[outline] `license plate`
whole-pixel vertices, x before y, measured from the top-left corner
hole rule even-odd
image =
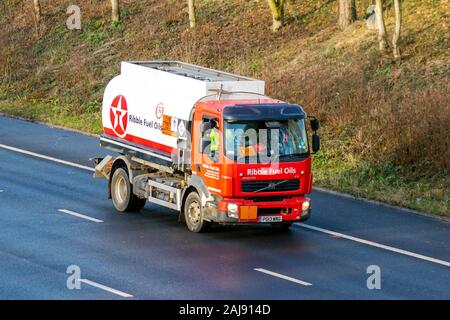
[[[282,222],[282,216],[278,215],[276,216],[260,216],[259,218],[259,222],[264,223],[281,222]]]

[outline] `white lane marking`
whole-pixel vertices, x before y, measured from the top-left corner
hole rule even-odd
[[[450,267],[450,262],[418,254],[401,249],[396,248],[363,239],[350,236],[340,233],[308,225],[301,223],[294,223],[301,227],[325,233],[333,236],[338,237],[372,246],[386,250],[409,256],[413,257],[445,266]],[[66,165],[90,171],[95,172],[94,168],[89,167],[63,160],[32,152],[18,148],[13,147],[2,144],[0,144],[0,148],[24,154]],[[97,222],[104,222],[97,219],[83,216],[89,220],[99,220]],[[0,193],[5,191],[4,190],[0,190]],[[342,195],[337,193],[337,195],[343,196]],[[80,214],[74,213],[78,215]]]
[[[58,211],[64,213],[74,216],[91,221],[98,223],[100,223],[104,222],[104,221],[94,218],[69,210],[65,209],[58,209]]]
[[[4,190],[0,189],[0,193],[4,192]]]
[[[103,285],[87,279],[79,279],[79,281],[86,284],[114,294],[125,298],[131,298],[134,296],[129,294]]]
[[[295,225],[305,228],[324,233],[328,234],[334,237],[342,238],[364,244],[382,249],[412,257],[434,263],[449,267],[450,267],[450,262],[434,258],[404,250],[367,240],[351,236],[325,229],[309,225],[302,223],[295,223]]]
[[[276,277],[289,281],[306,286],[312,286],[312,284],[301,280],[297,279],[281,274],[264,269],[260,268],[256,268],[253,270],[263,273]]]
[[[19,153],[24,154],[35,157],[51,161],[73,167],[94,172],[96,170],[93,168],[85,166],[75,163],[55,158],[41,154],[36,153],[22,149],[5,145],[4,144],[0,144],[0,148]]]

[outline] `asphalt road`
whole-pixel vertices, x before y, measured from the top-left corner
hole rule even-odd
[[[0,117],[0,299],[450,299],[450,223],[397,209],[317,191],[312,194],[313,216],[303,225],[295,225],[290,232],[275,232],[269,227],[218,227],[205,234],[191,234],[172,211],[148,204],[141,213],[117,214],[106,194],[107,181],[93,179],[90,171],[6,149],[5,145],[90,167],[89,158],[106,154],[98,146],[97,138],[19,120]],[[68,279],[67,268],[72,265],[79,266],[82,288],[70,290],[67,286]],[[367,286],[367,268],[374,265],[379,267],[381,288],[369,290]]]

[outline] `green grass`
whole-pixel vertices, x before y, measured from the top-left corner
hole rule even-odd
[[[405,168],[400,166],[389,166],[379,167],[360,159],[333,154],[334,149],[323,150],[313,157],[314,184],[323,187],[351,194],[355,196],[383,202],[408,208],[431,213],[441,216],[450,217],[450,175],[440,174],[419,176],[411,172],[405,172]]]
[[[101,118],[98,109],[101,107],[96,103],[91,104],[95,107],[95,111],[78,114],[71,111],[71,106],[62,104],[56,99],[53,100],[41,101],[36,100],[23,102],[15,100],[16,101],[0,101],[0,112],[14,116],[45,123],[61,126],[78,130],[93,134],[98,134],[102,131]]]

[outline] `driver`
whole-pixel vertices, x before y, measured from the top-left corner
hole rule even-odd
[[[219,140],[219,125],[218,120],[214,119],[211,121],[212,127],[210,135],[210,151],[211,157],[216,163],[218,160]]]

